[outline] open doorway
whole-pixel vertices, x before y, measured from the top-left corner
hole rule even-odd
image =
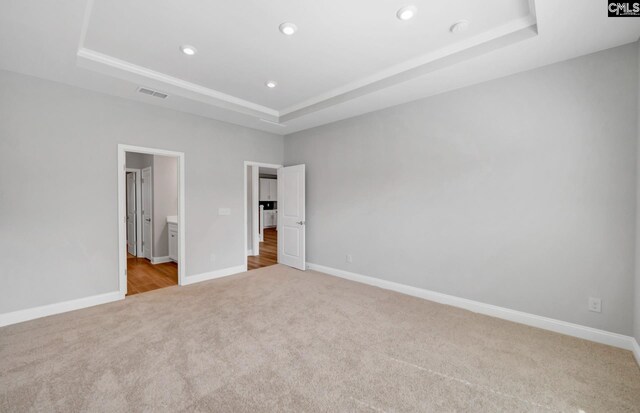
[[[184,230],[183,226],[184,204],[184,157],[182,153],[123,145],[119,145],[119,178],[118,182],[119,194],[119,216],[120,274],[119,281],[121,294],[128,296],[181,284],[184,267]]]
[[[276,264],[278,263],[278,235],[277,170],[282,166],[253,162],[245,162],[245,208],[247,269],[251,270]]]

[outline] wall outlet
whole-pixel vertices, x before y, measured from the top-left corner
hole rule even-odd
[[[588,307],[589,311],[601,313],[601,299],[599,298],[593,297],[589,297],[588,302]]]
[[[216,255],[215,254],[211,254],[210,257],[210,261],[211,263],[215,263],[216,259]]]
[[[346,262],[348,263],[352,263],[353,261],[352,255],[351,254],[347,254],[346,257]]]

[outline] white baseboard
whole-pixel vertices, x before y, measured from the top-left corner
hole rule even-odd
[[[161,257],[152,257],[150,261],[151,261],[152,264],[159,264],[163,263],[172,262],[173,260],[168,256],[165,256]]]
[[[640,343],[634,338],[632,338],[632,346],[633,346],[632,350],[636,360],[640,368]]]
[[[124,299],[124,295],[117,291],[114,292],[91,296],[42,306],[0,314],[0,327],[27,321],[43,317],[62,313],[103,304]]]
[[[313,270],[346,279],[432,301],[465,309],[470,311],[527,325],[612,346],[633,351],[635,343],[637,349],[637,342],[632,337],[545,317],[458,297],[380,279],[307,262],[307,268]],[[638,351],[635,355],[638,359]]]
[[[52,315],[94,306],[124,299],[124,294],[118,292],[107,293],[58,303],[0,314],[0,327],[18,323]],[[187,285],[199,282],[227,276],[247,271],[247,265],[239,265],[241,266],[232,267],[201,274],[184,277],[182,285]]]
[[[247,256],[251,256],[255,255],[253,253],[253,249],[248,249],[247,252]]]
[[[200,274],[188,276],[183,279],[182,285],[188,285],[204,281],[220,278],[247,271],[247,265],[241,265],[239,266],[231,267],[222,269]]]

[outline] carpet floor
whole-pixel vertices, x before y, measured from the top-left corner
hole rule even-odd
[[[185,287],[171,287],[129,297],[122,301],[0,328],[0,412],[44,411],[49,412],[269,412],[280,411],[303,412],[463,412],[640,412],[640,372],[631,352],[537,329],[309,271],[302,272],[278,265]]]

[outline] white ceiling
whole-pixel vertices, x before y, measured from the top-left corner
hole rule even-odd
[[[396,65],[422,56],[529,15],[528,0],[438,1],[412,0],[419,11],[415,19],[405,22],[400,21],[395,14],[405,1],[338,0],[222,1],[194,0],[190,1],[160,0],[147,1],[112,0],[95,2],[89,19],[83,47],[118,59],[279,111],[386,70]],[[448,27],[462,17],[474,21],[467,33],[452,36]],[[284,21],[294,22],[300,29],[294,36],[284,36],[277,28]],[[190,58],[179,51],[181,44],[194,45],[199,52]],[[265,87],[266,80],[275,80],[279,84],[274,90]]]
[[[207,0],[66,0],[47,3],[41,0],[4,0],[0,5],[0,69],[15,71],[280,134],[286,134],[551,63],[635,41],[640,35],[640,18],[607,18],[606,3],[598,0],[408,0],[322,0],[249,0],[241,1]],[[410,3],[419,9],[414,19],[403,23],[396,18],[395,11]],[[451,34],[449,26],[462,18],[472,22],[467,32]],[[300,28],[294,36],[284,36],[278,30],[279,23],[290,21]],[[140,85],[169,94],[164,100],[137,93]],[[181,44],[195,45],[199,52],[188,58],[178,50]],[[263,84],[269,79],[279,82],[273,90]]]

